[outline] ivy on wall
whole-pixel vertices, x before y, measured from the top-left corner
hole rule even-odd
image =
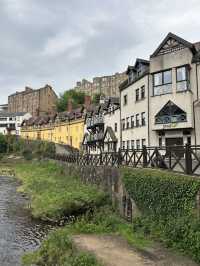
[[[161,240],[168,246],[177,248],[192,256],[196,261],[200,262],[200,219],[197,214],[196,207],[196,198],[197,194],[200,190],[200,179],[193,177],[157,170],[145,169],[125,169],[123,172],[123,179],[126,189],[131,197],[135,202],[142,214],[133,220],[133,227],[134,231],[139,231],[150,236]]]

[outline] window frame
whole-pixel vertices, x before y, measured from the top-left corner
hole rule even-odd
[[[146,124],[146,119],[145,114],[147,113],[143,112],[141,114],[141,126],[145,126]]]
[[[140,126],[140,122],[139,115],[141,114],[137,114],[135,115],[136,123],[136,127],[139,127]]]
[[[140,88],[141,92],[141,100],[144,99],[145,99],[145,85],[144,85]]]
[[[189,90],[190,89],[189,87],[190,73],[189,69],[189,65],[184,65],[176,67],[176,92],[184,92]],[[185,73],[186,79],[180,80],[178,80],[178,72],[177,74],[178,69],[182,69],[180,68],[185,68]],[[178,90],[177,84],[183,83],[186,82],[187,86],[186,90]]]
[[[137,103],[140,99],[140,89],[138,87],[135,91],[135,100]]]
[[[155,94],[155,88],[162,87],[166,85],[172,85],[173,82],[172,72],[172,68],[164,70],[158,72],[152,73],[153,77],[153,96],[158,96],[167,94],[171,94],[172,92],[172,86],[171,87],[171,91],[169,92],[167,92],[159,94]],[[171,74],[171,82],[164,83],[164,74],[165,72],[169,72],[170,70]],[[160,85],[155,85],[155,75],[158,75],[156,74],[161,74],[162,76],[162,84]]]
[[[134,128],[135,126],[135,115],[132,115],[131,118],[131,128]]]
[[[128,95],[126,94],[124,95],[123,96],[123,104],[124,106],[128,104]]]
[[[131,117],[126,117],[126,129],[129,129],[130,127],[130,123],[129,118]]]

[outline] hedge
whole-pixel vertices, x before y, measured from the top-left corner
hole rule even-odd
[[[191,255],[195,259],[200,263],[200,219],[198,218],[196,206],[196,198],[197,194],[200,190],[200,180],[197,178],[160,170],[142,169],[125,169],[123,172],[123,179],[126,189],[131,197],[135,202],[141,213],[141,217],[138,217],[133,220],[133,227],[135,231],[141,231],[146,234],[150,234],[150,236],[158,238],[171,247],[175,247]]]

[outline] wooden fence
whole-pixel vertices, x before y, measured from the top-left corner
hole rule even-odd
[[[166,169],[191,175],[200,175],[200,146],[194,146],[186,145],[184,146],[158,147],[145,147],[145,146],[141,149],[129,149],[123,150],[121,149],[117,152],[106,152],[99,154],[82,154],[76,153],[69,155],[55,155],[54,159],[65,161],[69,163],[74,163],[83,166],[99,166],[103,165],[108,166],[127,166],[137,168],[157,168]]]

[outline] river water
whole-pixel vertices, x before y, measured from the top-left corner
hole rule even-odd
[[[39,247],[41,241],[44,237],[48,231],[49,226],[40,223],[32,220],[28,212],[25,207],[28,202],[21,194],[16,192],[18,184],[14,178],[13,177],[0,177],[0,266],[20,266],[21,257],[26,251],[30,251],[34,250]]]

